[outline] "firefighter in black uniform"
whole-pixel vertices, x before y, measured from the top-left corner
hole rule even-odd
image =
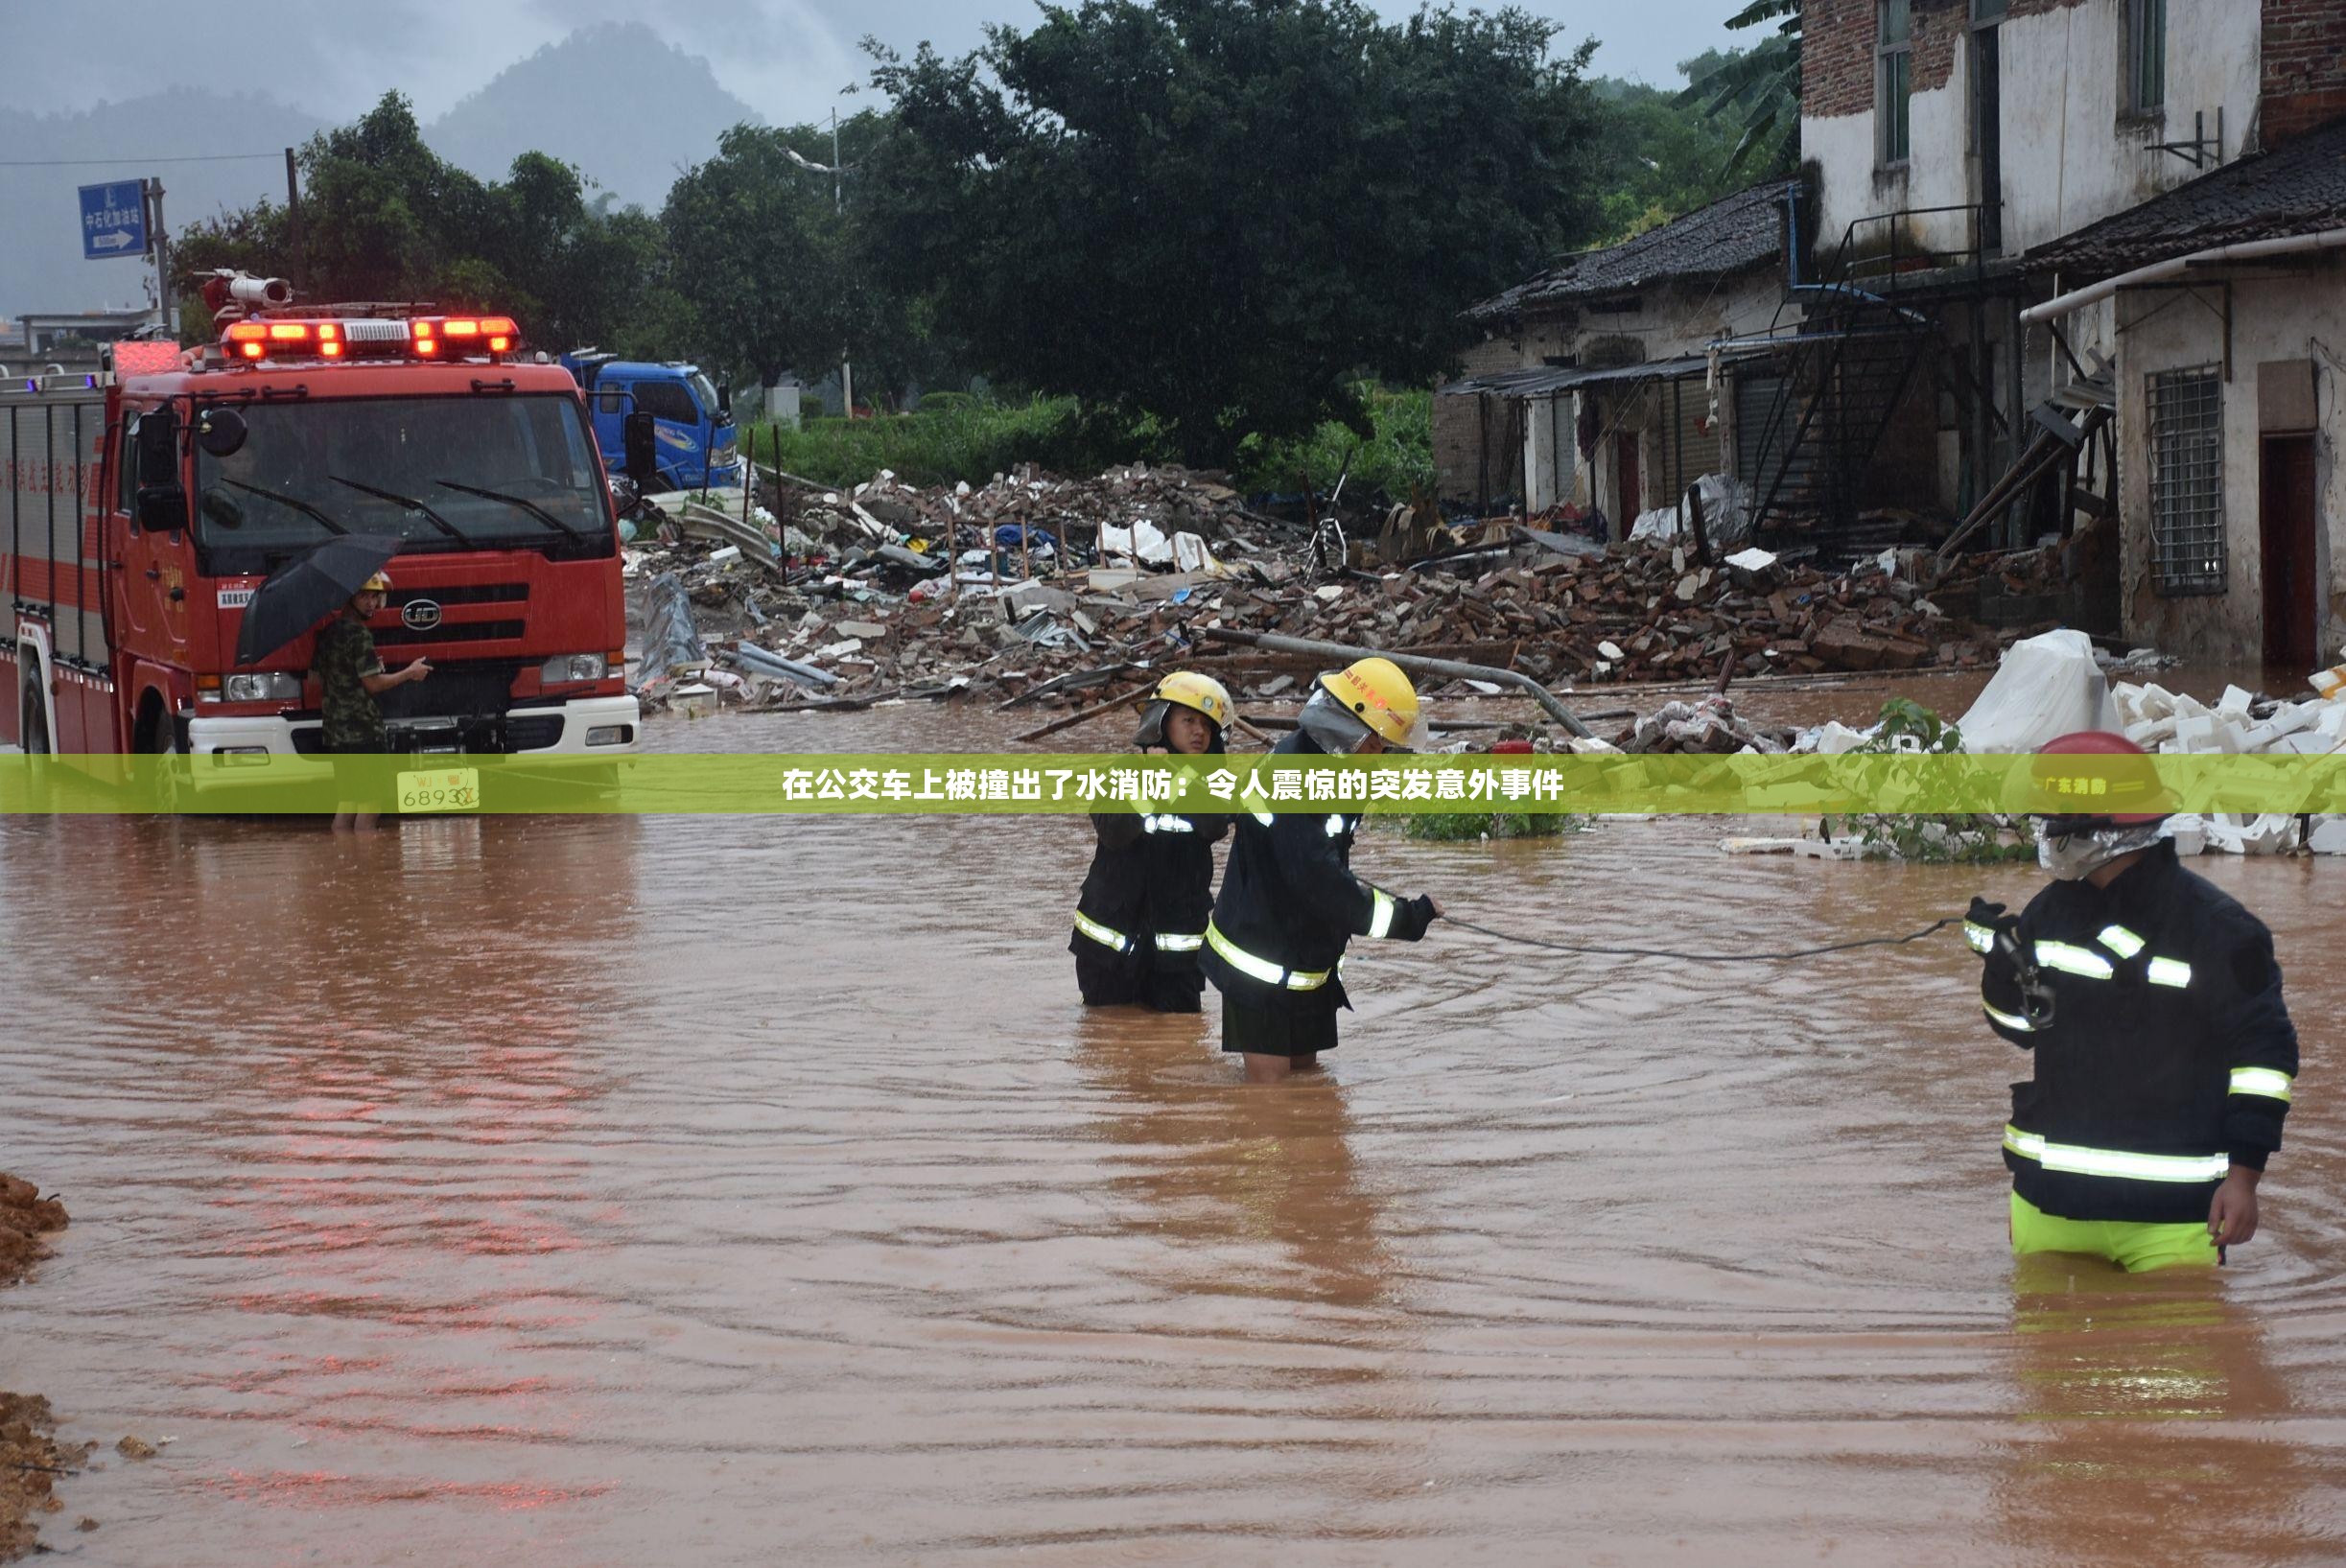
[[[1352,935],[1417,942],[1442,911],[1430,897],[1403,900],[1361,880],[1349,870],[1349,857],[1360,818],[1356,814],[1274,813],[1260,801],[1239,815],[1222,889],[1206,930],[1205,972],[1223,995],[1224,1052],[1244,1055],[1249,1082],[1270,1082],[1316,1065],[1319,1053],[1337,1045],[1336,1014],[1350,1005],[1337,969]],[[1419,700],[1405,674],[1389,661],[1372,657],[1321,677],[1294,734],[1273,750],[1273,757],[1365,754],[1415,744],[1419,735]]]
[[[1212,846],[1229,831],[1227,814],[1119,810],[1091,814],[1098,844],[1081,893],[1070,944],[1086,1006],[1138,1004],[1162,1012],[1198,1013],[1204,987],[1198,957],[1212,901]],[[1160,682],[1134,743],[1141,750],[1192,754],[1221,754],[1233,705],[1226,690],[1209,676],[1178,671]]]
[[[2299,1060],[2269,931],[2238,902],[2177,862],[2149,758],[2123,736],[2088,731],[2050,742],[2035,765],[2041,787],[2093,794],[2102,811],[2040,818],[2040,861],[2056,878],[2017,916],[1975,899],[1963,931],[1984,961],[1982,1002],[1991,1028],[2034,1056],[2034,1079],[2015,1085],[2003,1149],[2013,1179],[2011,1235],[2014,1252],[2091,1253],[2130,1271],[2221,1262],[2223,1247],[2246,1242],[2258,1229],[2257,1185],[2269,1155],[2279,1147]]]

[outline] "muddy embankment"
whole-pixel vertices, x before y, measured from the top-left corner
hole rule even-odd
[[[54,1441],[52,1414],[45,1399],[0,1391],[0,1561],[12,1560],[33,1549],[39,1520],[60,1509],[53,1493],[55,1480],[85,1457],[85,1449],[60,1446]],[[67,1215],[59,1202],[42,1199],[32,1184],[0,1173],[0,1288],[13,1284],[45,1251],[43,1236],[65,1228]]]

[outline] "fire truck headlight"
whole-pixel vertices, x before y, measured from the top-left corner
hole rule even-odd
[[[302,678],[297,675],[280,672],[233,674],[223,677],[220,700],[238,703],[298,702],[302,694]]]
[[[608,672],[606,656],[600,652],[558,656],[546,662],[541,668],[541,683],[546,684],[558,684],[604,680]]]

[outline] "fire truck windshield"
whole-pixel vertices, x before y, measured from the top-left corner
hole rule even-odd
[[[223,458],[197,449],[197,541],[210,573],[223,575],[264,572],[335,530],[399,537],[403,553],[523,548],[572,558],[609,556],[616,549],[615,533],[581,412],[574,399],[557,394],[293,401],[239,406],[249,433],[242,448]]]

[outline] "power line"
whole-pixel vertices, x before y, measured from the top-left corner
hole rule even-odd
[[[127,156],[99,158],[24,160],[0,160],[0,168],[71,167],[121,164],[144,165],[236,161],[281,160],[284,155],[283,149],[266,153],[246,154],[188,155],[160,157]]]

